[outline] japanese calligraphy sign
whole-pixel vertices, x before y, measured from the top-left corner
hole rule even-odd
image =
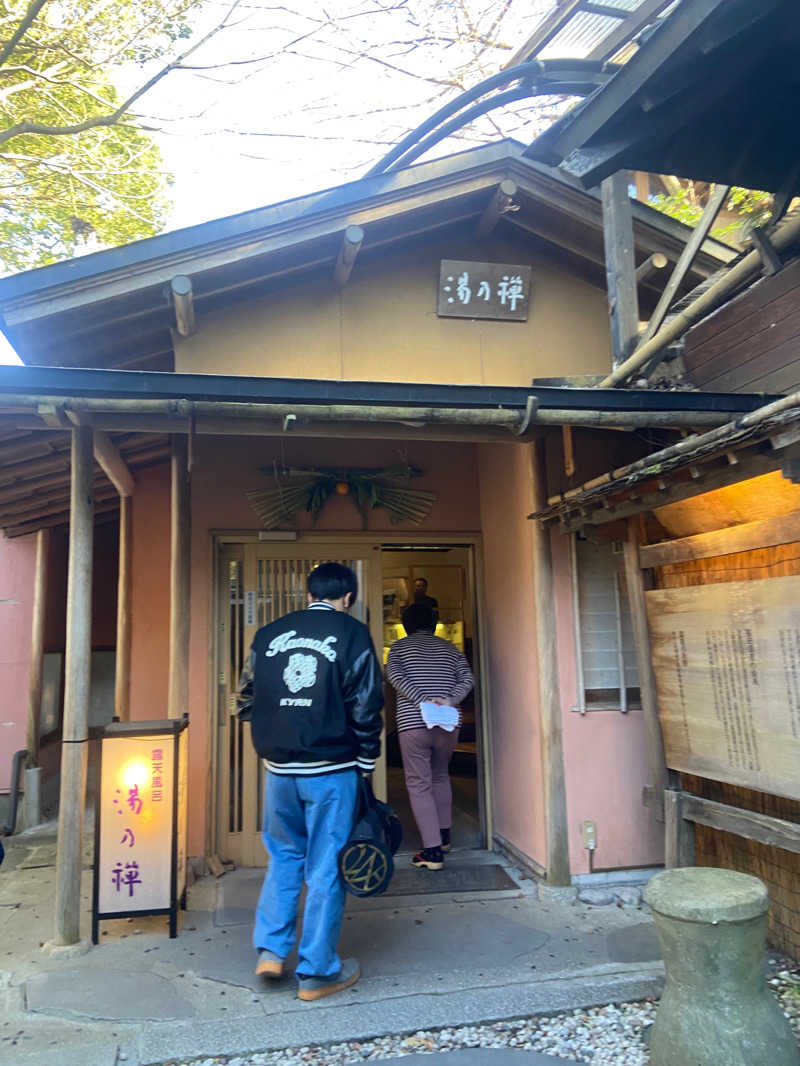
[[[800,798],[800,577],[780,577],[646,592],[652,656],[667,763],[672,768],[790,798]]]
[[[101,913],[165,911],[171,907],[174,827],[174,740],[171,734],[146,736],[104,736],[102,740],[99,851],[96,861],[98,868],[98,908]]]
[[[520,321],[527,321],[531,296],[531,266],[441,260],[437,313],[441,317],[454,317]]]

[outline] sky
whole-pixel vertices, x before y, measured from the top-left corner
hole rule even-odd
[[[298,0],[295,10],[263,0],[248,0],[231,15],[231,24],[189,60],[199,69],[174,73],[146,97],[142,109],[146,122],[162,130],[156,137],[174,179],[170,229],[253,208],[358,178],[406,133],[459,91],[453,82],[470,86],[500,70],[554,0],[330,0],[324,5]],[[507,117],[501,122],[486,121],[463,135],[467,144],[479,143],[521,125]],[[211,0],[197,32],[218,20],[223,6]],[[466,145],[447,142],[439,155]]]
[[[165,230],[172,230],[287,199],[358,178],[398,140],[460,91],[499,71],[553,4],[553,0],[327,0],[324,5],[307,0],[276,4],[269,0],[209,0],[194,22],[195,36],[177,44],[181,50],[196,43],[223,19],[228,24],[185,62],[189,68],[172,72],[136,104],[136,115],[152,133],[162,152],[173,204]],[[563,111],[564,101],[540,100],[534,107],[518,104],[484,119],[437,147],[431,155],[441,155],[511,134],[529,140]],[[156,68],[130,66],[118,73],[118,88],[123,95],[140,85]],[[0,338],[0,362],[18,361],[5,341]]]

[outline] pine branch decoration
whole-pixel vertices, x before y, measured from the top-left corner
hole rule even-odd
[[[298,510],[306,510],[316,520],[331,495],[350,495],[366,523],[368,512],[379,507],[388,510],[392,523],[407,522],[418,525],[425,519],[436,499],[436,493],[407,487],[411,478],[422,476],[422,471],[406,464],[377,470],[369,469],[287,468],[282,470],[261,469],[274,478],[275,486],[267,490],[246,492],[246,497],[266,529],[270,530],[292,522]]]

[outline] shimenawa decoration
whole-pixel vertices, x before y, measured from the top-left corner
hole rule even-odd
[[[316,521],[331,495],[350,496],[366,525],[369,511],[382,507],[388,511],[392,522],[408,522],[419,525],[428,514],[436,498],[435,493],[408,487],[411,479],[422,476],[422,471],[405,463],[380,469],[360,468],[262,468],[261,472],[274,478],[274,487],[266,490],[246,492],[247,499],[267,530],[274,529],[293,520],[297,512],[305,509]]]

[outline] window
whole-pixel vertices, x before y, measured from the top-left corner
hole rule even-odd
[[[635,648],[625,580],[623,547],[617,542],[599,544],[574,536],[572,540],[573,599],[578,683],[578,703],[575,709],[583,713],[589,710],[618,710],[624,712],[640,703],[640,697]]]

